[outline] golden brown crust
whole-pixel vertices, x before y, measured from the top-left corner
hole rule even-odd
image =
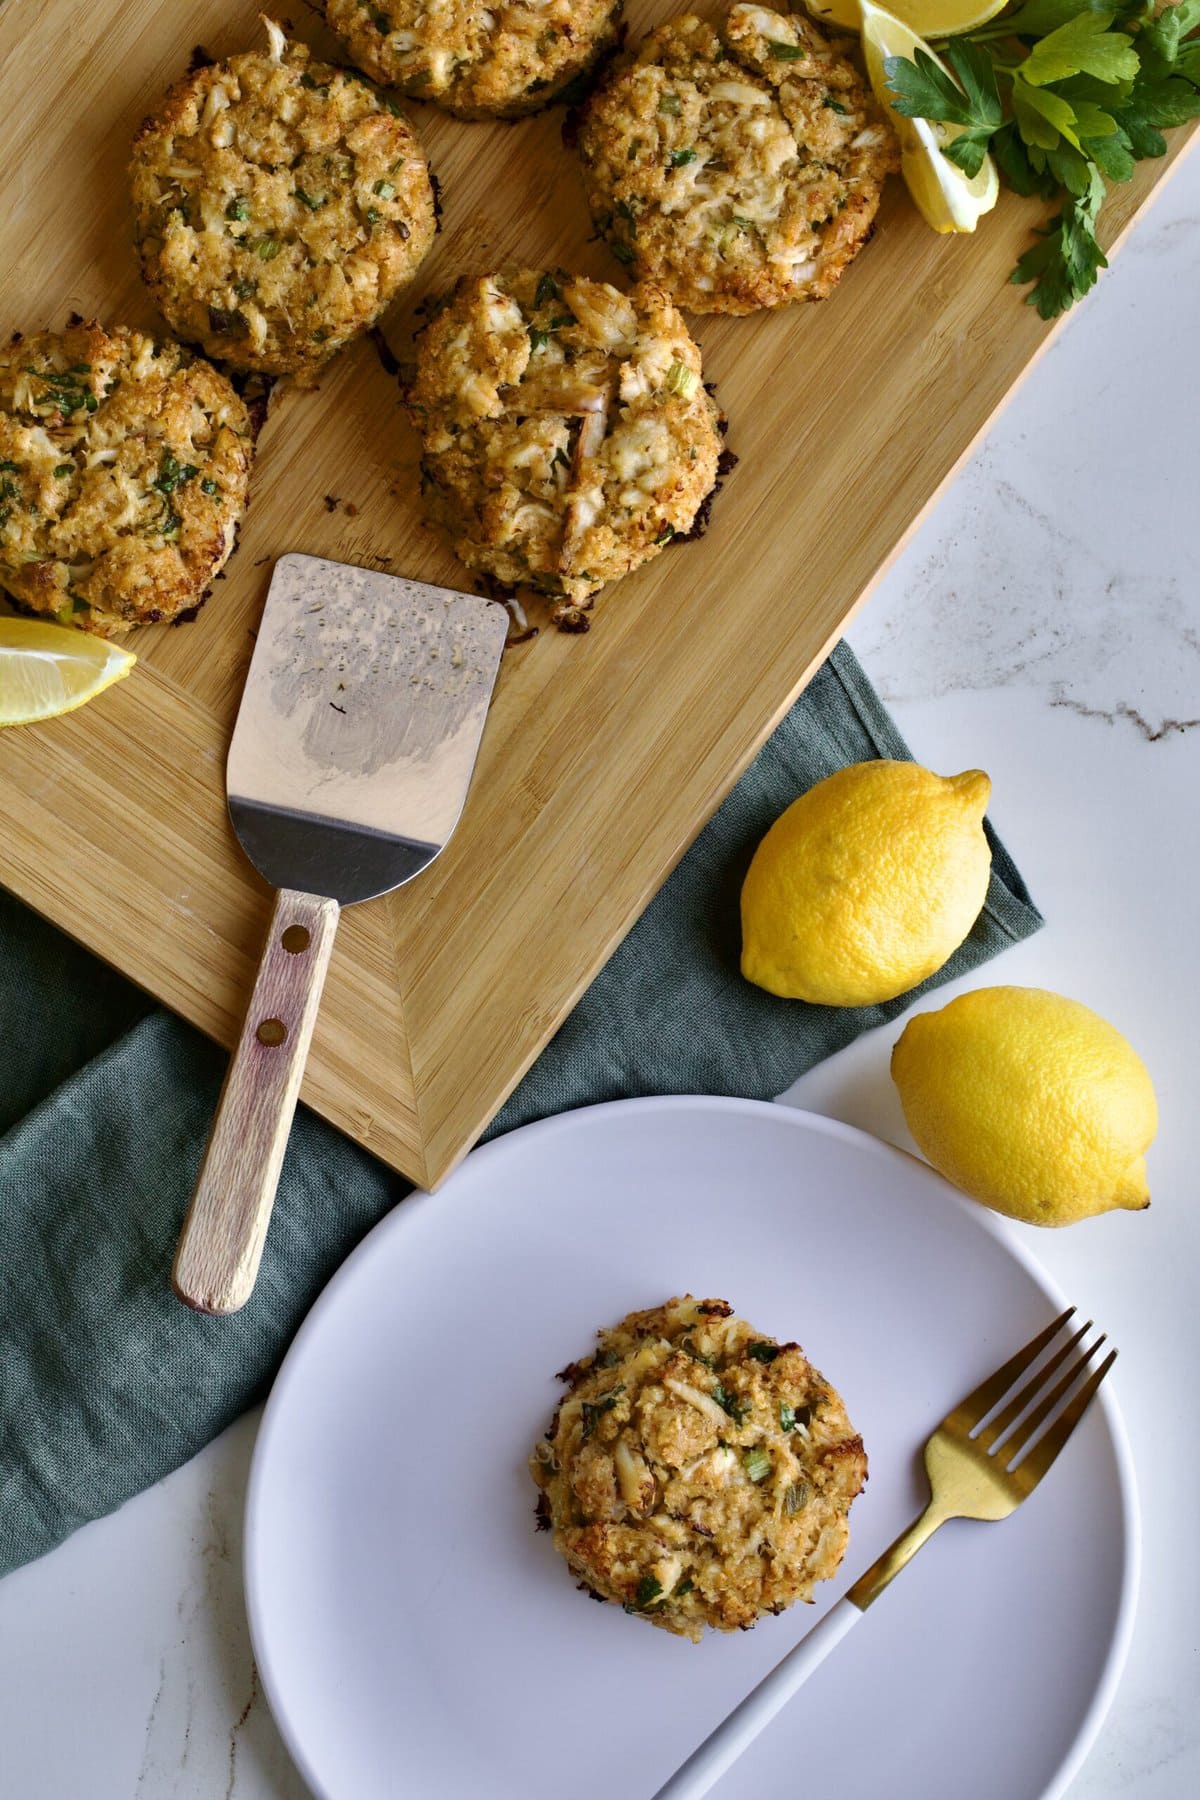
[[[657,281],[689,311],[739,313],[827,296],[871,231],[883,180],[899,164],[895,136],[859,70],[805,18],[744,4],[735,6],[716,28],[689,14],[662,24],[612,70],[586,108],[579,133],[585,186],[593,216],[615,255],[639,277]]]
[[[327,21],[344,43],[348,57],[371,78],[465,118],[516,117],[550,105],[563,88],[589,67],[614,38],[622,0],[323,0]]]
[[[272,25],[272,49],[198,69],[169,91],[156,115],[144,122],[135,140],[131,168],[136,237],[144,276],[175,333],[236,367],[310,379],[339,348],[367,329],[415,274],[436,233],[435,203],[424,151],[411,127],[358,75],[311,60],[306,46],[287,43]]]
[[[116,636],[135,624],[171,619],[197,604],[231,552],[247,497],[254,439],[252,416],[227,379],[204,360],[170,340],[156,342],[143,333],[82,322],[63,331],[16,339],[0,351],[0,582],[24,607],[104,636]]]
[[[531,588],[558,600],[558,622],[578,628],[579,613],[599,588],[655,555],[674,535],[688,533],[715,481],[721,448],[718,410],[703,385],[699,351],[667,295],[647,285],[626,294],[607,284],[555,271],[517,270],[463,280],[422,334],[409,408],[423,437],[423,484],[428,515],[446,529],[462,562],[512,589]]]
[[[529,1462],[544,1499],[540,1512],[572,1571],[586,1588],[667,1630],[698,1640],[705,1625],[723,1630],[749,1627],[764,1613],[782,1611],[836,1571],[848,1541],[847,1513],[867,1477],[866,1455],[839,1397],[794,1343],[781,1345],[757,1333],[722,1301],[697,1302],[690,1295],[630,1316],[600,1336],[596,1353],[562,1372],[572,1389]]]

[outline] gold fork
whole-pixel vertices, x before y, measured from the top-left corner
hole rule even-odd
[[[1080,1326],[1040,1367],[1033,1367],[1076,1313],[1072,1306],[963,1400],[942,1421],[925,1445],[924,1459],[932,1496],[923,1512],[865,1572],[807,1636],[753,1689],[657,1792],[653,1800],[699,1800],[742,1753],[925,1542],[949,1518],[997,1520],[1007,1517],[1026,1499],[1048,1471],[1079,1422],[1118,1354],[1113,1348],[1083,1382],[1079,1381],[1106,1340],[1103,1333],[1087,1348],[1081,1347],[1093,1321]]]

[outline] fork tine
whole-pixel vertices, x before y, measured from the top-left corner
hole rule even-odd
[[[1002,1442],[1024,1410],[1044,1388],[1049,1378],[1071,1354],[1094,1324],[1088,1319],[1029,1380],[988,1426],[977,1434],[974,1440],[981,1449],[988,1450]]]
[[[1063,1377],[1046,1392],[1020,1425],[1020,1444],[1027,1445],[1041,1426],[1052,1414],[1105,1342],[1107,1335],[1102,1333],[1071,1365]],[[1004,1445],[1002,1437],[998,1442],[1004,1446],[996,1450],[997,1460],[1009,1466],[1019,1451],[1014,1440]],[[1041,1393],[1043,1383],[1050,1372],[1048,1368],[1028,1384],[1026,1405],[1034,1396],[1035,1391]]]
[[[1011,1387],[1074,1314],[1076,1309],[1072,1306],[955,1407],[949,1418],[970,1430],[1001,1401]]]
[[[1037,1484],[1049,1469],[1083,1416],[1101,1383],[1117,1358],[1118,1352],[1114,1347],[1067,1405],[1059,1417],[1013,1472],[1013,1477],[1028,1490]]]

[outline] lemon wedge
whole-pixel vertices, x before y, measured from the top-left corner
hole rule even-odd
[[[902,56],[911,60],[920,48],[943,70],[947,66],[908,25],[868,0],[861,0],[862,39],[868,76],[877,98],[888,110],[901,145],[901,171],[916,205],[928,224],[941,233],[973,232],[981,216],[995,206],[1000,188],[994,160],[987,154],[976,176],[970,177],[941,152],[963,127],[900,116],[891,106],[884,66],[887,57]]]
[[[0,617],[0,727],[25,724],[58,716],[78,708],[128,674],[137,659],[134,654],[106,640],[62,626],[31,620]]]
[[[893,12],[895,17],[923,37],[934,39],[958,35],[975,29],[994,18],[1006,5],[1008,0],[896,0]],[[806,9],[817,24],[852,32],[862,30],[862,0],[804,0]]]

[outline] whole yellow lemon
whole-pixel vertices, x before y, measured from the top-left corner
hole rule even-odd
[[[754,855],[742,889],[742,974],[777,996],[836,1006],[870,1005],[903,995],[941,967],[967,935],[986,900],[991,860],[982,822],[990,790],[990,779],[978,769],[946,779],[909,761],[875,760],[840,769],[798,798],[770,828]]]
[[[1086,1006],[1043,989],[994,986],[963,994],[938,1011],[911,1018],[893,1050],[891,1069],[911,1134],[931,1164],[963,1191],[999,1211],[1032,1224],[1056,1227],[1116,1208],[1135,1210],[1149,1206],[1144,1155],[1157,1130],[1157,1105],[1149,1074],[1125,1037]]]

